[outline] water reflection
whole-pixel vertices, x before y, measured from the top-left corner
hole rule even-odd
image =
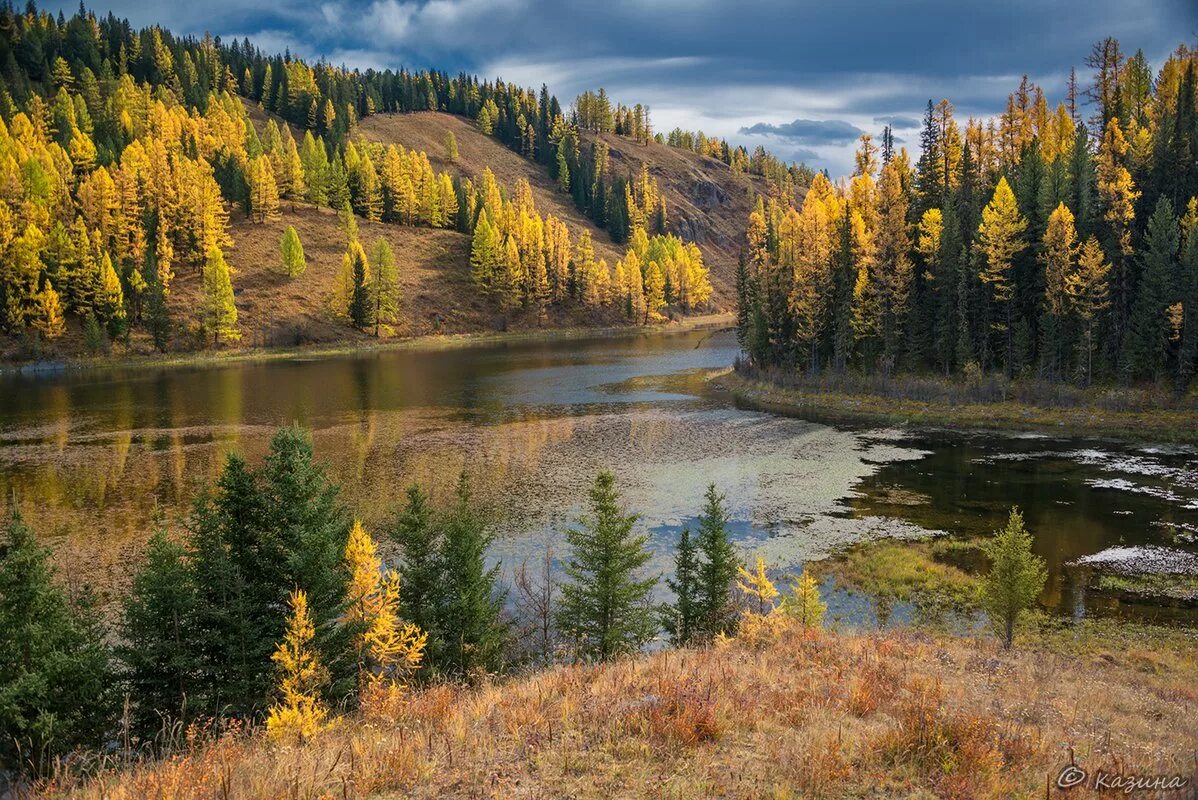
[[[1118,542],[1191,544],[1178,536],[1198,529],[1198,455],[1186,449],[1160,450],[1030,437],[859,429],[750,412],[684,393],[678,382],[645,379],[725,366],[736,357],[732,334],[689,333],[628,338],[494,344],[446,350],[401,350],[330,359],[307,359],[168,370],[109,370],[67,375],[0,378],[0,487],[6,504],[12,496],[72,575],[102,588],[123,587],[158,509],[177,527],[198,485],[214,480],[230,449],[260,460],[276,426],[295,422],[312,428],[316,449],[349,502],[369,525],[382,521],[414,479],[444,497],[461,469],[471,474],[479,497],[496,509],[501,533],[492,555],[509,566],[537,551],[569,522],[596,470],[614,468],[629,506],[641,512],[655,551],[652,569],[669,570],[677,528],[693,519],[710,480],[726,491],[742,547],[784,567],[823,556],[863,537],[916,535],[931,530],[967,535],[992,531],[1013,502],[1022,506],[1052,569],[1046,600],[1067,611],[1081,602],[1061,564]]]

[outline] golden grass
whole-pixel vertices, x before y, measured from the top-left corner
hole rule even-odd
[[[1116,645],[1127,657],[1106,658],[1105,645],[1079,648],[1066,634],[1045,634],[1029,649],[1004,652],[992,641],[939,637],[917,632],[823,634],[785,628],[774,643],[734,642],[706,650],[665,651],[608,665],[559,668],[475,689],[436,685],[415,693],[399,715],[380,723],[347,718],[305,745],[281,746],[238,734],[196,743],[170,758],[95,777],[83,785],[44,786],[44,797],[155,798],[714,797],[761,798],[868,796],[969,798],[1044,796],[1046,780],[1073,756],[1081,766],[1119,766],[1128,773],[1192,774],[1198,735],[1191,722],[1198,708],[1192,642],[1126,633]],[[1163,651],[1172,654],[1146,663],[1143,659]]]
[[[1173,408],[1109,409],[1087,404],[1070,407],[1050,407],[1012,401],[959,403],[931,400],[915,400],[871,394],[780,387],[768,382],[748,378],[728,370],[713,378],[713,387],[730,394],[742,405],[776,413],[824,416],[830,419],[864,422],[871,424],[917,424],[954,427],[1048,431],[1064,434],[1095,434],[1132,437],[1153,437],[1157,439],[1184,442],[1198,442],[1198,408],[1188,406]]]

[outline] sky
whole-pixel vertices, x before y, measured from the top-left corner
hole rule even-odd
[[[1084,60],[1093,42],[1114,35],[1129,54],[1141,48],[1155,71],[1177,45],[1198,43],[1198,0],[931,0],[766,2],[759,0],[617,0],[578,2],[546,0],[315,0],[296,4],[274,0],[211,0],[183,2],[100,0],[89,8],[129,18],[136,26],[161,24],[180,34],[247,37],[261,49],[357,67],[459,70],[539,88],[544,82],[566,107],[580,91],[602,87],[618,102],[649,104],[655,131],[700,130],[752,148],[760,143],[786,160],[800,160],[838,176],[851,170],[853,145],[862,132],[878,134],[889,121],[899,142],[916,152],[920,120],[929,99],[950,98],[961,117],[997,115],[1024,73],[1044,88],[1052,105],[1062,99],[1071,65],[1084,75]],[[79,6],[77,0],[40,4],[70,14]]]

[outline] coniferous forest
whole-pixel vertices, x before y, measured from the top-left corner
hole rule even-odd
[[[57,14],[0,0],[0,362],[0,388],[0,796],[60,798],[613,797],[1066,796],[1054,770],[1103,769],[1122,779],[1192,785],[1198,537],[1198,51],[1183,43],[1159,64],[1107,37],[1074,69],[1060,98],[1023,76],[1003,107],[963,119],[949,98],[928,99],[916,143],[899,141],[890,116],[876,138],[844,120],[794,120],[840,134],[855,166],[843,177],[696,130],[655,131],[649,107],[586,89],[564,105],[548,89],[429,69],[356,69],[262,50],[252,41],[180,35],[87,10]],[[855,384],[885,406],[908,386],[944,391],[946,419],[987,429],[964,435],[871,406],[817,416],[785,390],[806,383],[830,397]],[[267,347],[264,319],[282,299],[353,349],[224,356],[214,365],[160,354]],[[440,333],[444,310],[474,324],[448,334],[518,330],[503,339],[375,347],[373,341]],[[1011,390],[1044,390],[1079,413],[1054,415]],[[986,411],[1002,404],[1031,439],[987,427]],[[970,419],[971,389],[985,385],[1003,394]]]
[[[1198,53],[1184,45],[1154,69],[1141,52],[1128,56],[1113,38],[1095,44],[1082,73],[1072,73],[1067,96],[1053,107],[1041,88],[1024,79],[993,119],[957,120],[951,101],[927,102],[917,156],[896,148],[887,129],[878,144],[868,133],[860,141],[853,175],[837,182],[817,174],[801,203],[763,197],[748,220],[747,243],[737,278],[740,338],[754,365],[809,372],[859,370],[890,376],[903,372],[951,375],[999,371],[1006,375],[1078,382],[1162,383],[1184,392],[1198,365],[1198,120],[1195,90]]]

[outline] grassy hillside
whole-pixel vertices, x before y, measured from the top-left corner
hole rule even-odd
[[[450,797],[697,797],[768,798],[856,796],[977,798],[1070,796],[1048,786],[1072,757],[1082,769],[1142,775],[1192,775],[1198,667],[1182,634],[1082,630],[1047,635],[1022,650],[1004,652],[990,640],[958,639],[916,632],[821,634],[786,628],[774,640],[740,641],[706,650],[665,651],[604,666],[558,668],[475,690],[439,685],[417,692],[395,713],[374,719],[346,718],[305,745],[270,745],[260,738],[230,735],[214,743],[192,744],[172,759],[106,775],[80,788],[61,785],[47,795],[91,798],[276,797],[419,798]]]
[[[724,309],[735,309],[735,272],[739,250],[744,244],[746,221],[758,194],[769,195],[768,182],[760,176],[733,173],[729,166],[714,158],[652,142],[642,145],[628,138],[611,134],[598,134],[609,147],[613,170],[636,175],[647,162],[650,175],[658,181],[666,200],[668,230],[686,240],[696,242],[703,252],[704,262],[710,269],[714,303]]]

